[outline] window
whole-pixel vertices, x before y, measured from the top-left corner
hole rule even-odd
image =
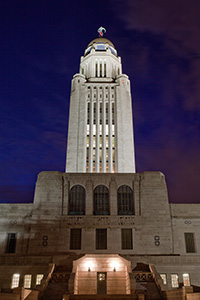
[[[194,233],[184,233],[185,237],[185,243],[186,249],[186,253],[195,253],[195,248],[194,237]]]
[[[6,252],[7,253],[15,253],[16,247],[16,233],[8,233],[7,239]]]
[[[107,187],[103,185],[100,185],[96,187],[94,191],[94,215],[109,215],[109,191]]]
[[[96,102],[94,102],[93,113],[93,124],[96,124]],[[94,96],[95,96],[95,95],[94,94]]]
[[[106,102],[106,124],[108,124],[108,102]],[[109,94],[106,94],[106,98],[108,95]],[[106,132],[106,134],[107,134],[107,133]]]
[[[42,280],[44,276],[43,274],[37,274],[36,279],[36,285],[40,285]]]
[[[121,229],[122,246],[122,249],[133,249],[132,233],[132,229]]]
[[[98,77],[98,65],[96,61],[95,66],[95,77]]]
[[[171,280],[172,288],[178,288],[179,286],[178,278],[178,274],[171,274]]]
[[[69,206],[69,214],[72,215],[84,215],[85,213],[85,188],[80,185],[76,185],[72,187],[70,191]]]
[[[87,124],[90,124],[90,104],[88,101],[87,110]],[[88,95],[89,97],[89,94]]]
[[[118,214],[121,215],[133,215],[134,213],[133,196],[133,192],[131,188],[129,186],[123,185],[118,188],[117,196],[118,198]]]
[[[115,114],[114,109],[114,103],[112,103],[112,124],[114,124],[114,112]],[[112,96],[114,96],[113,94]]]
[[[186,286],[190,286],[190,277],[188,273],[184,273],[183,276],[183,285]]]
[[[28,274],[30,275],[25,275],[24,278],[24,288],[29,288],[27,289],[31,288],[31,279],[32,275]]]
[[[70,249],[73,250],[80,250],[81,248],[81,229],[71,229],[70,236]]]
[[[165,274],[160,274],[161,279],[162,277],[163,283],[163,284],[167,284],[167,275]]]
[[[102,63],[100,61],[100,77],[102,77]]]
[[[107,249],[107,229],[96,229],[96,249],[98,250],[103,249],[101,250],[106,249]]]
[[[18,287],[19,285],[20,274],[14,273],[16,274],[13,274],[11,286],[11,289]]]

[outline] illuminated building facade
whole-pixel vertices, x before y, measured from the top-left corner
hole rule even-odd
[[[165,176],[160,172],[151,172],[135,173],[135,166],[130,83],[127,75],[122,74],[121,60],[113,44],[107,39],[100,37],[89,43],[81,60],[79,73],[73,76],[71,92],[66,172],[42,172],[38,175],[33,204],[0,204],[0,241],[0,299],[12,299],[10,298],[1,298],[1,294],[11,292],[14,288],[23,287],[30,292],[31,299],[51,300],[69,299],[69,295],[62,299],[64,294],[70,294],[71,299],[81,294],[102,295],[123,295],[123,299],[138,299],[140,294],[147,295],[148,299],[172,299],[171,289],[176,290],[177,299],[183,299],[187,291],[192,292],[191,284],[200,287],[200,236],[199,232],[200,220],[200,204],[169,204]]]
[[[135,161],[133,135],[132,108],[132,103],[130,89],[130,82],[127,75],[122,74],[121,58],[117,55],[117,51],[112,42],[104,38],[97,38],[90,42],[86,49],[83,57],[81,57],[80,70],[79,74],[74,75],[72,82],[71,92],[69,125],[66,172],[113,173],[135,173]]]

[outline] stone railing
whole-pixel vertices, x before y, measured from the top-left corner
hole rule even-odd
[[[133,273],[134,278],[136,281],[137,282],[143,282],[154,281],[153,276],[151,272],[136,272],[138,273]]]

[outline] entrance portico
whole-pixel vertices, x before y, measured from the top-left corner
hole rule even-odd
[[[80,294],[131,294],[131,287],[130,278],[129,274],[132,273],[131,268],[131,263],[118,255],[114,255],[110,254],[106,255],[103,254],[91,255],[86,254],[81,258],[73,262],[73,268],[69,283],[71,292],[72,290],[75,295]]]

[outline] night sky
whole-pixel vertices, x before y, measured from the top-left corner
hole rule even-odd
[[[127,74],[131,81],[137,172],[150,171],[160,171],[165,174],[168,187],[170,202],[200,203],[200,33],[200,0],[124,0],[91,1],[45,0],[0,0],[0,99],[1,103],[0,116],[0,193],[1,203],[24,203],[32,202],[37,174],[41,171],[48,170],[64,172],[65,168],[66,147],[71,79],[79,70],[80,58],[89,42],[98,36],[97,30],[101,25],[107,29],[106,37],[112,41],[122,59],[123,73]]]

